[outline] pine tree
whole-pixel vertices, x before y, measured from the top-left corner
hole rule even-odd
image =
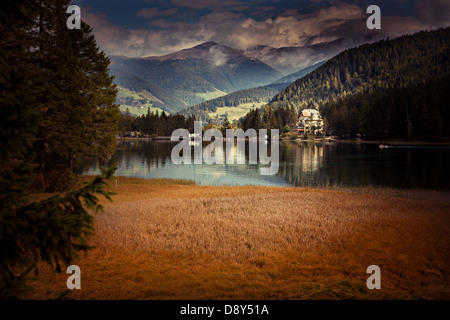
[[[231,129],[232,127],[231,123],[229,121],[227,116],[226,116],[223,123],[221,130],[223,135],[225,136],[226,132],[226,129]]]
[[[32,162],[34,156],[31,152],[31,145],[35,142],[39,127],[43,125],[42,113],[48,109],[42,102],[46,88],[39,79],[29,75],[38,75],[44,71],[39,64],[35,64],[35,52],[28,49],[35,46],[29,30],[37,27],[33,23],[39,12],[35,2],[24,0],[6,0],[6,14],[0,13],[0,177],[0,299],[24,298],[26,293],[26,283],[28,274],[36,267],[39,261],[45,262],[55,271],[61,271],[62,266],[69,265],[78,257],[78,251],[88,251],[87,237],[93,233],[93,217],[86,209],[102,210],[96,194],[100,194],[110,199],[112,193],[105,191],[105,179],[110,178],[116,167],[110,169],[90,183],[76,190],[71,191],[62,196],[56,195],[42,201],[31,202],[27,196],[34,173],[34,166]]]
[[[44,120],[40,129],[40,159],[41,167],[50,170],[61,168],[67,168],[72,171],[85,157],[98,157],[102,160],[108,160],[115,149],[115,138],[118,132],[118,123],[120,115],[119,107],[114,104],[117,90],[108,71],[108,67],[110,62],[103,52],[99,52],[95,39],[91,34],[92,30],[86,23],[82,22],[80,30],[76,29],[69,30],[66,25],[67,16],[65,13],[70,0],[46,0],[40,2],[38,21],[39,29],[36,35],[39,50],[35,53],[38,57],[40,66],[45,71],[40,74],[45,80],[48,111],[44,115]]]
[[[258,110],[255,110],[253,119],[252,124],[252,128],[256,130],[258,133],[258,130],[262,128],[261,118],[260,114]]]

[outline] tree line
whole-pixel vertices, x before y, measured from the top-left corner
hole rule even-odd
[[[245,130],[252,128],[256,130],[263,129],[279,129],[280,133],[290,131],[289,127],[294,125],[297,121],[298,114],[298,110],[293,106],[289,106],[281,107],[273,109],[271,105],[267,105],[259,109],[254,109],[249,111],[239,122],[242,129]]]
[[[120,119],[119,130],[122,135],[136,131],[143,133],[145,135],[170,136],[175,129],[184,128],[191,132],[194,130],[194,121],[199,120],[194,116],[186,117],[180,114],[168,115],[164,112],[159,113],[148,110],[146,115],[135,117],[128,110],[122,114]],[[210,120],[203,123],[206,129],[213,128],[217,128],[222,130],[234,128],[241,128],[245,130],[252,128],[257,130],[262,129],[279,129],[281,133],[286,130],[286,126],[290,126],[295,125],[298,115],[298,110],[293,106],[289,106],[273,109],[269,104],[259,109],[252,109],[243,117],[233,125],[226,116],[221,124],[217,124]]]
[[[397,88],[381,88],[331,100],[321,106],[322,113],[327,121],[326,132],[331,135],[352,138],[359,137],[367,139],[402,139],[410,141],[419,140],[431,141],[450,136],[450,111],[448,107],[448,93],[450,89],[450,77],[429,80],[422,84]]]
[[[140,132],[146,135],[165,136],[171,136],[173,131],[179,128],[183,128],[187,129],[192,133],[194,129],[194,121],[196,121],[195,116],[186,117],[180,114],[166,114],[164,110],[160,113],[148,110],[146,115],[136,117],[132,116],[127,108],[126,112],[122,114],[119,123],[119,130],[122,135],[131,132]]]

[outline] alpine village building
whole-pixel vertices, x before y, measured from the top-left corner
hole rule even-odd
[[[296,132],[299,134],[311,134],[315,135],[319,134],[323,134],[323,120],[318,110],[312,109],[303,109],[299,116],[298,121],[292,131]]]

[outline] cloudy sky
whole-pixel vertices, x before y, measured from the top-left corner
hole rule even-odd
[[[450,0],[402,0],[368,1],[363,0],[343,1],[299,0],[248,0],[172,0],[166,1],[150,0],[78,0],[73,3],[80,6],[82,19],[92,26],[99,46],[108,54],[136,57],[167,54],[199,44],[206,41],[215,41],[223,45],[244,50],[259,45],[268,45],[274,48],[308,46],[341,39],[352,45],[385,37],[393,37],[418,31],[450,26]],[[368,16],[365,11],[370,4],[377,4],[381,9],[381,30],[367,30],[366,23]]]

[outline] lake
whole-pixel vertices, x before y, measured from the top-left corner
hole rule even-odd
[[[117,150],[108,163],[101,163],[96,160],[85,161],[76,172],[82,174],[99,174],[101,165],[108,167],[117,162],[119,167],[115,175],[143,178],[167,178],[192,180],[201,185],[254,185],[277,186],[302,186],[317,187],[330,185],[347,186],[377,186],[401,188],[450,189],[450,148],[440,147],[395,147],[381,150],[377,144],[351,143],[280,142],[280,160],[278,174],[271,176],[262,176],[259,171],[260,165],[248,165],[248,154],[235,154],[236,157],[243,157],[247,159],[246,164],[220,165],[192,164],[175,165],[171,159],[171,151],[176,143],[172,142],[138,141],[120,141],[117,145]],[[204,141],[203,148],[207,145]]]

